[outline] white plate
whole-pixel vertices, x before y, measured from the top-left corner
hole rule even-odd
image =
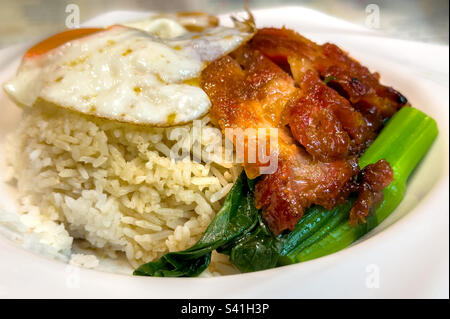
[[[312,10],[298,7],[285,7],[254,11],[258,26],[287,26],[318,42],[330,41],[340,45],[372,70],[380,71],[384,83],[391,85],[407,96],[412,104],[438,120],[440,135],[410,180],[406,197],[394,213],[377,228],[355,245],[332,255],[300,264],[254,273],[213,278],[152,278],[127,276],[78,268],[31,253],[4,237],[0,237],[0,297],[108,298],[112,297],[131,298],[373,298],[401,298],[430,297],[449,298],[449,250],[448,149],[449,121],[448,65],[449,47],[392,39],[377,32],[348,23]],[[20,58],[28,44],[0,50],[0,84],[14,73]],[[20,111],[0,92],[0,145],[5,134],[13,129],[20,118]],[[106,25],[116,22],[140,18],[148,14],[141,12],[117,11],[102,15],[89,21],[87,25]],[[7,185],[0,183],[0,210],[12,212],[15,206]],[[0,178],[4,171],[0,165]],[[0,147],[0,162],[3,155]]]

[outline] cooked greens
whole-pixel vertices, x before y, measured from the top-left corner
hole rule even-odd
[[[230,257],[231,262],[242,272],[250,272],[272,268],[276,266],[279,258],[280,244],[279,238],[275,238],[263,220],[261,214],[258,214],[257,219],[258,222],[255,228],[253,229],[246,235],[234,243],[234,247],[232,247]]]

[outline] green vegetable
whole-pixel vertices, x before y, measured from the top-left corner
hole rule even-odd
[[[267,269],[274,268],[277,264],[279,257],[280,243],[278,239],[274,237],[272,233],[264,222],[261,214],[258,214],[258,223],[256,227],[245,236],[233,245],[235,246],[231,248],[230,261],[242,272],[250,272]]]
[[[258,221],[259,212],[254,205],[254,197],[249,188],[254,185],[248,183],[244,172],[233,186],[228,195],[222,207],[208,227],[201,239],[193,246],[185,251],[168,253],[162,256],[159,260],[144,264],[134,271],[134,275],[166,277],[197,276],[207,268],[210,262],[212,251],[233,241],[239,238],[255,227]]]
[[[378,225],[397,207],[404,197],[407,179],[430,147],[438,134],[436,122],[421,111],[411,107],[404,107],[393,116],[381,133],[358,161],[361,168],[385,158],[390,164],[394,172],[394,179],[389,186],[383,190],[384,200],[371,216],[367,218],[367,222],[353,227],[345,220],[335,227],[328,225],[323,226],[333,229],[324,237],[305,248],[295,250],[296,255],[289,254],[287,258],[283,258],[283,262],[301,262],[327,255],[345,248]]]
[[[324,237],[339,224],[343,221],[348,219],[350,210],[355,200],[352,199],[341,205],[338,205],[330,211],[327,210],[321,207],[317,207],[310,211],[308,210],[305,217],[301,219],[292,232],[288,234],[281,251],[281,256],[279,262],[280,265],[290,264],[294,262],[298,253]],[[306,220],[306,223],[301,223],[302,220]]]

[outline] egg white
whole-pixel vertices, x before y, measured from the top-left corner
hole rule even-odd
[[[214,27],[199,33],[189,32],[175,21],[168,22],[155,20],[133,26],[118,26],[69,42],[42,55],[24,58],[16,76],[5,84],[4,89],[18,104],[31,107],[40,99],[64,108],[99,117],[125,122],[156,126],[166,126],[177,125],[197,119],[207,113],[211,106],[208,96],[199,86],[199,79],[201,72],[208,63],[230,52],[251,38],[254,32],[236,28]]]

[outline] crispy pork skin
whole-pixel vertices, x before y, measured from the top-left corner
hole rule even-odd
[[[255,187],[255,206],[262,210],[263,217],[275,235],[287,229],[293,229],[308,207],[316,204],[331,210],[337,204],[345,202],[351,193],[360,192],[350,215],[351,224],[364,222],[371,209],[382,197],[382,189],[392,181],[392,170],[387,162],[383,160],[368,166],[361,173],[357,161],[358,157],[373,141],[384,122],[406,103],[406,99],[396,91],[380,84],[378,74],[372,73],[333,44],[319,45],[288,29],[260,29],[250,43],[211,63],[202,73],[201,86],[212,102],[211,118],[224,132],[227,128],[252,129],[277,129],[276,145],[271,145],[269,156],[278,158],[275,172],[261,176]],[[246,154],[244,164],[247,175],[252,179],[261,175],[262,161],[251,162]],[[248,141],[246,135],[244,139],[232,138],[236,148],[244,146],[245,154],[256,150]]]

